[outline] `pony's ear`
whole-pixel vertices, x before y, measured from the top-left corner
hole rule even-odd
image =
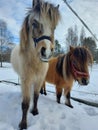
[[[59,4],[55,7],[58,9],[60,5]]]
[[[38,4],[39,4],[41,0],[33,0],[32,3],[32,7],[34,7]]]
[[[74,47],[72,46],[70,46],[70,51],[73,51],[74,49]]]

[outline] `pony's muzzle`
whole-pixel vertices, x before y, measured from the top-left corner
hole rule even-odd
[[[80,85],[88,85],[89,83],[89,78],[86,78],[82,77],[82,78],[77,80]]]
[[[51,57],[53,54],[53,46],[51,46],[52,43],[51,42],[47,42],[43,48],[42,46],[40,53],[41,53],[41,57],[40,57],[42,61],[47,62],[48,62]]]
[[[40,57],[42,61],[47,62],[48,62],[48,61],[52,55],[53,53],[53,51],[52,50],[48,50],[44,47],[42,47],[41,50],[41,57]]]
[[[41,49],[41,55],[44,57],[46,57],[46,49],[47,48],[43,47]]]
[[[88,85],[89,81],[89,79],[82,78],[82,85]]]

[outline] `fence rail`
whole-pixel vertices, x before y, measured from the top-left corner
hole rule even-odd
[[[78,102],[91,106],[96,107],[98,107],[98,103],[92,102],[85,100],[74,97],[71,96],[71,99]],[[20,85],[20,84],[15,82],[4,80],[0,80],[0,83],[7,83],[16,85]],[[82,93],[90,94],[97,95],[98,95],[98,94],[94,93],[82,92]],[[48,90],[47,91],[47,92],[52,93],[56,94],[55,93],[55,92]],[[76,92],[80,92],[82,91],[80,91],[72,90]]]
[[[20,85],[20,84],[15,82],[4,80],[0,80],[0,84],[1,82],[6,83],[10,83],[16,85]]]

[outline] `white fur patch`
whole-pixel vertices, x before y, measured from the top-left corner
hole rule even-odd
[[[48,58],[52,55],[51,48],[51,42],[48,40],[44,40],[46,44],[46,57]]]

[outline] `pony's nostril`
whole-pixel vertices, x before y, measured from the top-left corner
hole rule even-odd
[[[85,85],[87,85],[89,82],[87,79],[83,78],[82,79],[82,83]]]
[[[41,49],[41,55],[45,57],[46,55],[46,49],[47,48],[43,47]]]
[[[85,84],[86,84],[86,81],[83,77],[82,79],[82,83]]]

